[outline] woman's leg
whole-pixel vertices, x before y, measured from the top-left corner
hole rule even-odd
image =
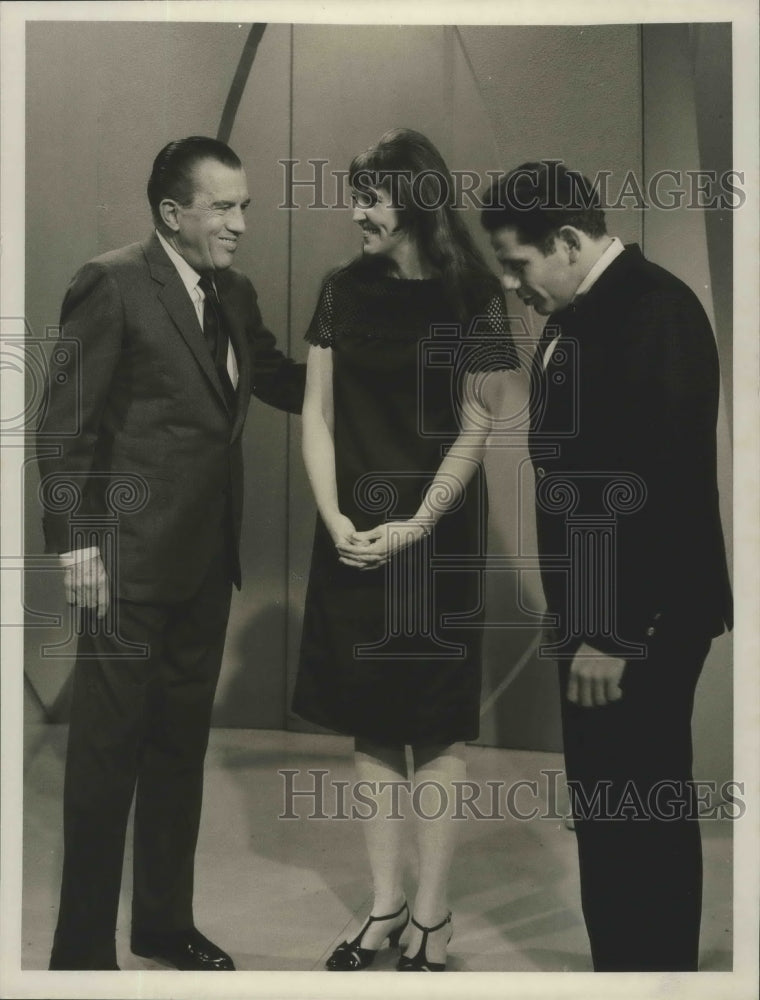
[[[394,913],[402,906],[405,898],[403,883],[403,813],[407,798],[398,787],[398,783],[406,781],[406,760],[404,746],[382,746],[357,738],[355,742],[355,757],[357,780],[370,783],[362,788],[362,798],[373,800],[377,808],[373,818],[362,820],[374,889],[374,897],[371,913],[374,917]],[[363,948],[378,949],[391,930],[406,918],[404,914],[394,922],[377,921],[370,924],[360,943]],[[371,793],[370,788],[376,789],[375,795]]]
[[[452,819],[455,811],[456,793],[454,782],[462,782],[466,776],[464,744],[458,743],[445,746],[413,746],[414,764],[414,786],[413,799],[416,809],[416,836],[419,859],[419,881],[413,912],[416,922],[428,927],[435,926],[445,919],[449,911],[448,894],[449,873],[458,836],[459,821]],[[434,962],[445,962],[449,930],[445,926],[440,932],[429,936],[427,944],[427,958]],[[422,932],[411,924],[408,934],[407,955],[414,956],[419,949],[422,939]]]

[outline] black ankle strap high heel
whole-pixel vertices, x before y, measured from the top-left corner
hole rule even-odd
[[[452,915],[450,910],[447,917],[435,926],[426,927],[417,922],[413,916],[411,920],[412,924],[423,932],[422,942],[415,956],[411,957],[404,955],[400,956],[397,966],[397,971],[408,972],[426,971],[431,972],[444,972],[447,963],[432,962],[428,960],[426,954],[427,943],[429,934],[434,933],[449,924],[450,930],[447,940],[447,945],[453,936]]]
[[[337,947],[325,963],[328,970],[333,971],[358,971],[368,968],[374,960],[377,950],[360,947],[360,942],[368,928],[373,923],[398,918],[407,910],[406,918],[400,925],[389,932],[387,939],[392,946],[398,946],[400,938],[409,921],[408,906],[405,901],[403,906],[394,913],[382,916],[374,916],[370,915],[356,937],[350,941],[345,941]]]

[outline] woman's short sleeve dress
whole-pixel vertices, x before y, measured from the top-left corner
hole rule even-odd
[[[482,469],[479,465],[462,499],[441,517],[430,536],[401,551],[382,569],[363,571],[342,565],[321,518],[317,517],[293,707],[303,719],[384,745],[450,743],[478,736],[488,499]],[[457,324],[441,279],[410,280],[391,277],[351,264],[326,280],[306,338],[313,344],[332,349],[336,475],[340,509],[360,531],[413,516],[442,459],[459,432],[458,412],[463,374],[518,366],[498,285],[487,283],[467,324]]]

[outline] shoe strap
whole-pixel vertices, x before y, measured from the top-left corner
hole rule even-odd
[[[400,916],[408,906],[407,902],[405,901],[401,908],[391,914],[380,916],[369,915],[365,928],[372,922],[388,920]]]
[[[446,917],[441,922],[436,925],[431,927],[427,927],[418,923],[413,915],[411,918],[413,925],[422,931],[428,933],[432,933],[438,930],[451,921],[452,914],[450,910]]]
[[[380,916],[374,916],[370,914],[362,927],[356,936],[352,941],[343,943],[348,947],[357,947],[368,929],[372,922],[378,922],[395,918],[401,915],[407,909],[408,905],[406,900],[400,909],[391,914]],[[369,951],[373,949],[363,949]]]

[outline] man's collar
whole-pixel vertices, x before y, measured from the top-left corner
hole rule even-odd
[[[161,244],[177,271],[184,285],[191,294],[197,285],[200,278],[200,274],[177,252],[160,232],[156,229],[156,234]]]
[[[594,264],[577,289],[573,299],[573,304],[577,304],[580,299],[585,296],[601,275],[609,266],[625,249],[624,245],[618,237],[613,237],[611,243]]]

